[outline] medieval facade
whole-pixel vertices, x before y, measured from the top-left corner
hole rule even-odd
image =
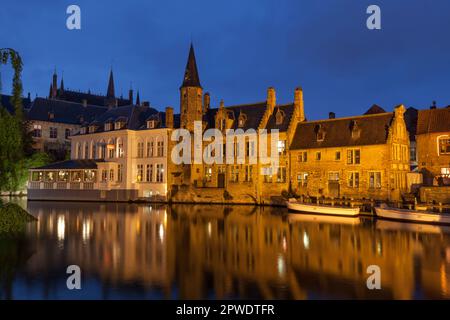
[[[423,172],[429,171],[435,177],[448,175],[448,129],[445,120],[449,109],[422,111],[400,105],[390,113],[375,104],[362,116],[338,118],[331,111],[329,119],[312,121],[306,119],[302,88],[296,88],[293,93],[293,102],[285,104],[277,103],[276,90],[270,86],[263,101],[237,105],[226,105],[222,99],[218,107],[211,106],[209,93],[201,86],[194,50],[191,45],[182,83],[180,89],[180,114],[175,114],[170,106],[163,113],[138,100],[133,104],[132,91],[128,101],[114,98],[114,103],[108,103],[108,97],[115,97],[111,72],[107,96],[102,100],[83,99],[84,111],[77,112],[76,133],[70,135],[72,160],[32,170],[30,182],[31,197],[43,197],[49,189],[63,189],[57,198],[65,198],[71,192],[73,198],[95,200],[131,200],[212,203],[283,204],[286,198],[294,196],[365,199],[396,201],[411,193],[411,172],[417,168]],[[35,103],[51,106],[44,117],[52,117],[52,113],[65,115],[70,112],[61,104],[81,104],[65,100],[69,96],[62,83],[56,91],[52,83],[50,98],[43,101],[36,99]],[[176,133],[184,130],[191,139],[188,160],[175,148],[181,141]],[[202,135],[212,130],[220,133],[221,141],[214,134],[207,139]],[[220,161],[204,162],[204,154]],[[87,100],[100,105],[88,107]],[[184,158],[183,162],[175,161],[174,157]],[[268,133],[263,141],[260,132]],[[435,126],[431,114],[440,124]],[[200,142],[194,138],[200,134]]]

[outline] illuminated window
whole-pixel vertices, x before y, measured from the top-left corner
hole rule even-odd
[[[212,167],[210,166],[205,166],[205,179],[207,182],[211,182],[212,178]]]
[[[120,138],[117,143],[117,148],[118,156],[119,158],[123,158],[124,156],[124,149],[123,142]]]
[[[442,154],[450,154],[450,138],[448,137],[444,137],[439,139],[439,153]]]
[[[308,177],[308,173],[306,172],[302,172],[298,174],[297,175],[297,180],[298,186],[304,187],[307,186]]]
[[[278,154],[280,155],[285,154],[285,142],[287,141],[283,140],[278,140],[277,142],[277,146]]]
[[[38,138],[42,136],[42,129],[41,125],[36,125],[36,123],[33,127],[33,129],[32,136]]]
[[[137,173],[136,180],[137,182],[141,182],[143,181],[144,173],[144,168],[142,164],[138,164],[137,167]]]
[[[108,122],[104,124],[106,125],[105,126],[104,130],[106,131],[110,131],[111,129],[111,124],[112,123]]]

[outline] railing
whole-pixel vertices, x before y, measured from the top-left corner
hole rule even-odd
[[[29,189],[52,190],[56,189],[59,190],[93,190],[98,188],[99,184],[92,182],[55,182],[49,182],[31,181],[27,184]],[[100,185],[105,186],[105,183]]]

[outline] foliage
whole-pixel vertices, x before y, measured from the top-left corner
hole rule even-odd
[[[0,191],[8,191],[12,192],[17,191],[24,187],[26,180],[29,167],[40,165],[41,163],[45,164],[44,158],[40,155],[33,155],[32,146],[32,140],[28,124],[23,115],[22,96],[23,86],[22,88],[21,74],[23,65],[19,54],[13,49],[7,48],[5,49],[0,49],[0,65],[10,63],[14,70],[13,81],[13,93],[11,98],[11,102],[14,107],[14,114],[9,114],[5,108],[0,107]],[[0,93],[1,91],[1,81],[0,83]]]
[[[22,209],[19,205],[12,203],[8,203],[4,204],[0,204],[0,235],[5,234],[12,234],[22,232],[28,222],[36,221],[36,218],[29,214],[26,210]]]

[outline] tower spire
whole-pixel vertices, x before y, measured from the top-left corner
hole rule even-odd
[[[196,61],[193,45],[191,42],[191,44],[188,59],[185,71],[182,87],[197,87],[201,88],[199,76]]]
[[[136,100],[136,105],[139,106],[140,106],[140,101],[139,90],[137,91]]]
[[[63,77],[63,73],[62,73],[60,85],[60,89],[61,93],[64,92],[64,84]]]
[[[107,95],[105,95],[109,98],[114,98],[115,96],[115,90],[114,86],[113,71],[111,67],[109,78],[108,86],[107,91]]]

